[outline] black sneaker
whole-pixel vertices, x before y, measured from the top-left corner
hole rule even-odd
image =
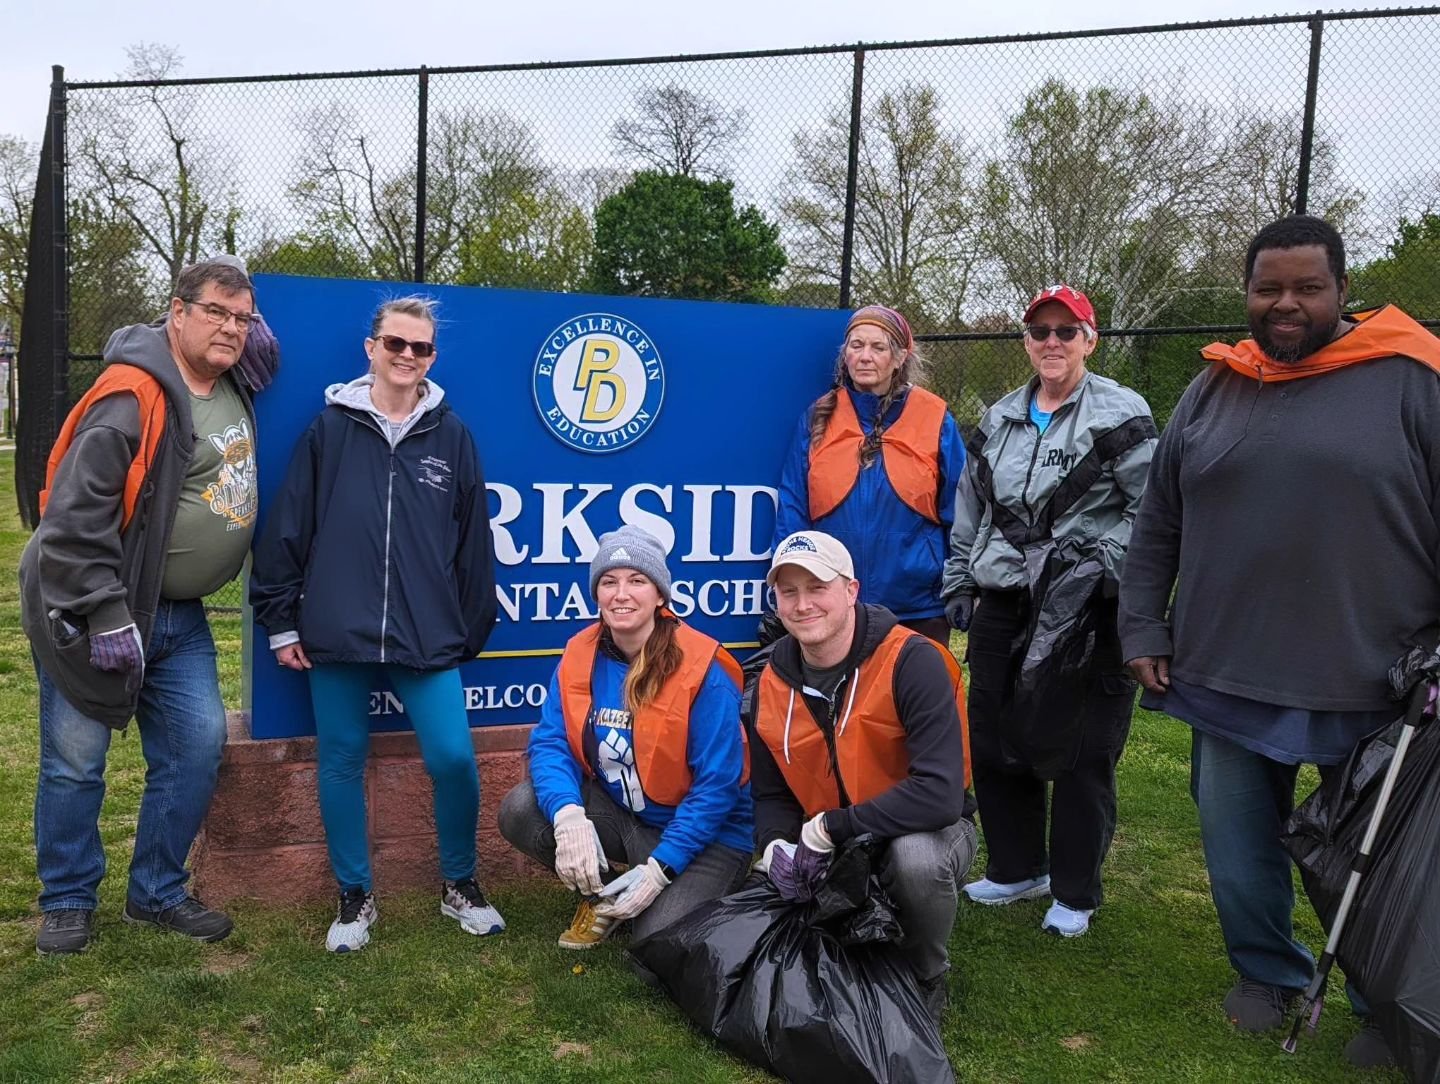
[[[1241,1031],[1264,1032],[1280,1027],[1297,995],[1295,991],[1246,978],[1242,976],[1236,982],[1224,999],[1223,1008],[1231,1024]]]
[[[44,956],[81,953],[87,950],[95,939],[94,928],[94,911],[89,909],[63,909],[44,913],[36,944],[37,954]]]
[[[1349,1041],[1344,1049],[1344,1057],[1348,1064],[1358,1068],[1367,1068],[1390,1067],[1396,1064],[1393,1052],[1387,1039],[1373,1017],[1366,1017],[1361,1030]]]
[[[122,918],[129,923],[150,925],[203,942],[217,942],[228,936],[233,928],[233,921],[223,912],[205,907],[197,898],[188,897],[181,903],[159,911],[148,911],[140,908],[131,901],[127,901]]]

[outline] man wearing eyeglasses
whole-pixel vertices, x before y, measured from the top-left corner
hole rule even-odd
[[[36,949],[43,955],[81,952],[90,946],[105,858],[98,826],[111,733],[136,719],[147,766],[123,918],[202,941],[217,941],[230,934],[231,920],[188,895],[185,859],[211,801],[226,733],[213,644],[202,599],[237,575],[249,547],[257,505],[254,415],[248,393],[234,374],[256,314],[253,289],[240,260],[225,256],[183,269],[164,321],[119,329],[109,338],[101,376],[68,416],[50,456],[39,524],[21,558],[21,619],[32,646],[40,689],[41,754],[35,825],[42,922]]]

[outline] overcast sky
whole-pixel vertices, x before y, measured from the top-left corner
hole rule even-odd
[[[0,132],[38,141],[42,133],[52,64],[63,64],[69,81],[112,79],[126,66],[125,47],[145,40],[177,47],[185,59],[184,75],[211,76],[567,60],[796,47],[865,41],[895,41],[1070,30],[1275,14],[1259,0],[1172,0],[1164,6],[1142,0],[1092,0],[1087,4],[1034,0],[1020,5],[953,0],[727,0],[711,4],[666,0],[486,0],[474,3],[409,0],[399,3],[371,0],[265,0],[212,7],[153,0],[0,0]]]

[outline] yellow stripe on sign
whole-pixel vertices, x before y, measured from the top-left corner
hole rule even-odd
[[[558,656],[563,654],[563,648],[548,649],[519,650],[511,651],[487,651],[479,653],[475,658],[484,659],[518,658],[533,657]],[[756,640],[747,642],[726,642],[721,645],[728,649],[736,649],[759,648],[760,644]]]

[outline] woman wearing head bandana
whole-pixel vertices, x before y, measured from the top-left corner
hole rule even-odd
[[[860,602],[885,606],[905,625],[948,647],[949,631],[940,589],[956,488],[966,460],[963,442],[944,400],[923,388],[924,365],[905,317],[892,309],[873,304],[857,310],[849,322],[836,365],[834,386],[804,412],[781,475],[774,541],[806,529],[822,530],[840,540],[854,560]]]

